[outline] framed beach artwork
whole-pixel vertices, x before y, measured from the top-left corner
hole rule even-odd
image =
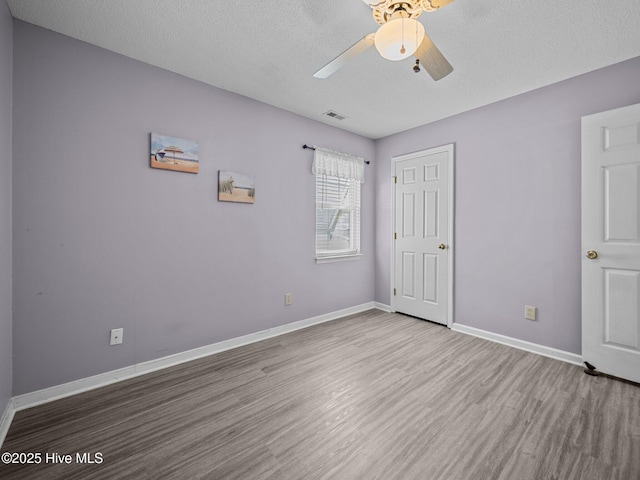
[[[254,176],[230,171],[219,171],[218,180],[218,200],[221,201],[245,203],[253,204],[255,200],[255,181]]]
[[[198,174],[199,166],[198,153],[199,145],[196,141],[155,133],[151,133],[150,160],[150,167],[155,168]]]

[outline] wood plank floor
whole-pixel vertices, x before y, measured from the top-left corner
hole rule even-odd
[[[72,454],[74,463],[29,465],[0,465],[1,479],[288,479],[385,479],[506,480],[549,479],[640,480],[640,387],[603,377],[589,377],[578,367],[458,333],[409,317],[372,310],[46,404],[16,413],[2,451]],[[75,453],[102,453],[101,464],[76,464]]]

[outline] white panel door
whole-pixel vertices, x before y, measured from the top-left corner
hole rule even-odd
[[[588,116],[582,118],[582,239],[583,253],[582,276],[582,358],[601,372],[640,383],[640,104]]]
[[[403,156],[394,159],[394,240],[392,292],[392,310],[404,313],[446,325],[452,322],[452,270],[453,144]]]

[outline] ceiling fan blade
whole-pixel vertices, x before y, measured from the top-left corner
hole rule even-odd
[[[373,45],[375,34],[373,33],[364,36],[364,37],[326,65],[314,73],[313,77],[323,79],[327,78],[338,70],[351,60],[358,56]]]
[[[426,34],[423,41],[414,54],[420,61],[420,63],[429,74],[435,81],[439,80],[451,73],[454,69]]]

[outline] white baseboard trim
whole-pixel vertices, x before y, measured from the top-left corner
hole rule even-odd
[[[0,451],[2,447],[15,413],[15,407],[14,400],[12,397],[9,401],[0,419]]]
[[[458,323],[454,323],[451,328],[454,331],[470,335],[512,347],[522,350],[576,365],[583,366],[582,359],[580,355],[533,343],[494,333],[468,326],[462,325]]]
[[[97,375],[13,397],[9,402],[0,420],[0,448],[4,441],[15,412],[135,377],[242,346],[355,314],[374,309],[389,312],[393,311],[390,306],[377,302],[368,302],[363,304],[291,323],[183,352]],[[566,362],[582,366],[581,356],[571,353],[459,324],[454,322],[452,330]]]
[[[389,313],[393,312],[393,311],[389,305],[383,304],[379,302],[374,302],[374,308]]]
[[[13,411],[18,411],[94,389],[145,374],[184,363],[193,360],[263,340],[295,331],[350,315],[360,313],[377,307],[375,301],[299,321],[201,347],[176,354],[137,364],[119,369],[13,397]]]

